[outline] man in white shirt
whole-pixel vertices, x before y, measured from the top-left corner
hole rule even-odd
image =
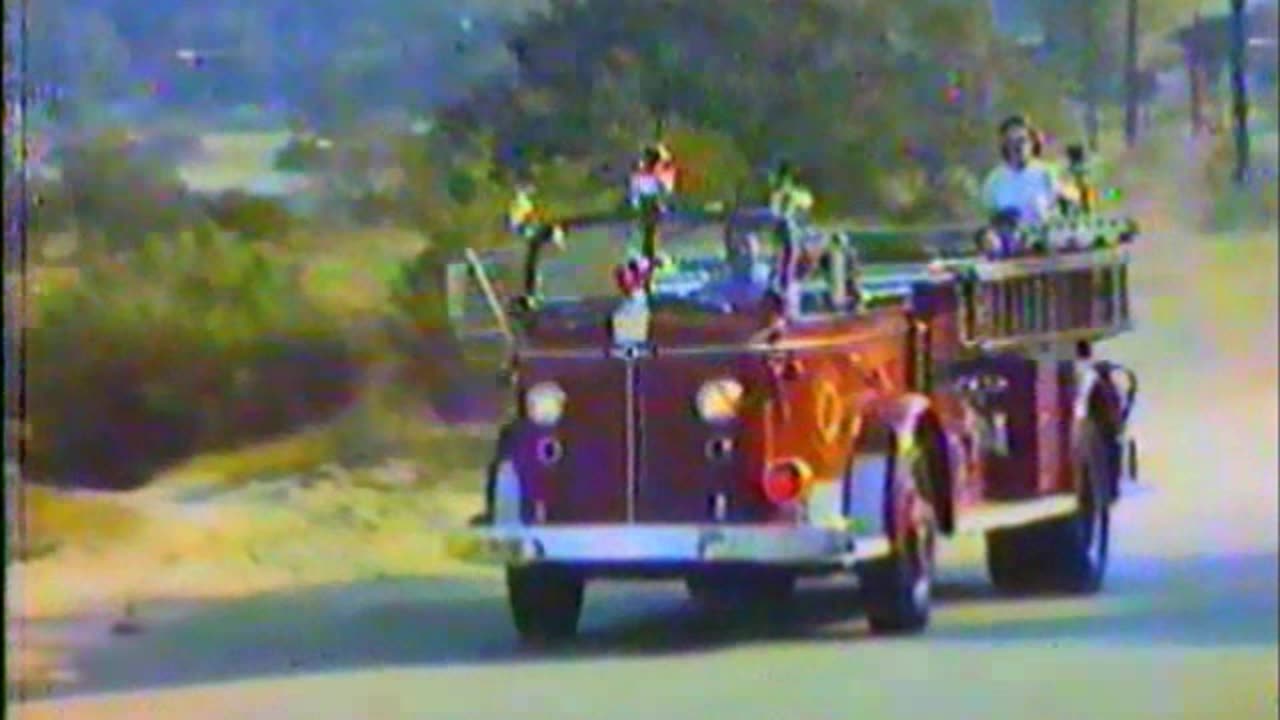
[[[631,206],[638,209],[643,201],[655,199],[664,200],[670,197],[675,191],[676,169],[669,150],[662,144],[654,144],[644,148],[641,156],[630,178],[628,195]]]
[[[1061,181],[1055,168],[1039,158],[1039,141],[1027,120],[1021,116],[1012,116],[1000,124],[1002,162],[988,174],[982,189],[982,204],[991,217],[1009,210],[1017,210],[1019,223],[1039,223],[1056,213],[1059,198],[1071,196],[1070,188]]]

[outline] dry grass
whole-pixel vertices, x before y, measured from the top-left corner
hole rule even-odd
[[[76,675],[69,665],[68,654],[62,649],[45,645],[30,647],[20,641],[15,641],[11,634],[6,640],[6,661],[5,665],[6,697],[21,700],[38,698],[47,694],[56,687],[74,683]]]
[[[419,426],[390,432],[396,421],[384,417],[371,425],[353,418],[270,442],[197,458],[160,476],[148,489],[107,499],[27,487],[28,537],[50,540],[47,552],[9,568],[9,618],[32,620],[91,616],[117,619],[150,599],[183,600],[225,599],[306,586],[347,583],[379,578],[466,571],[447,558],[440,530],[455,526],[479,509],[480,469],[492,443],[488,430],[453,432]],[[41,639],[10,635],[6,680],[10,692],[34,698],[56,685],[74,682],[70,653]],[[357,468],[344,468],[332,459],[352,443],[367,450],[371,435],[397,452]],[[132,619],[145,632],[154,620],[141,611]]]
[[[139,532],[141,519],[136,511],[110,498],[98,495],[72,494],[23,483],[18,489],[19,505],[17,513],[14,542],[10,544],[11,559],[22,561],[46,555],[66,547],[99,547],[114,544]]]
[[[345,233],[313,240],[320,248],[296,246],[290,250],[305,257],[302,276],[303,290],[325,309],[342,318],[372,317],[386,311],[389,306],[392,284],[399,274],[401,265],[422,249],[424,241],[416,234],[399,231]]]
[[[309,473],[331,465],[350,468],[372,467],[391,458],[410,458],[432,484],[457,485],[461,477],[478,476],[491,451],[494,429],[486,426],[471,428],[443,428],[432,426],[425,418],[425,403],[417,403],[404,388],[393,386],[386,377],[373,377],[356,405],[326,424],[309,427],[292,434],[223,451],[201,454],[157,474],[153,486],[213,486],[231,488]]]
[[[305,429],[294,434],[240,448],[198,455],[160,473],[153,482],[164,485],[173,485],[214,483],[227,487],[238,486],[259,478],[270,478],[307,472],[323,465],[332,458],[334,442],[331,428],[323,426]]]
[[[33,698],[76,681],[74,663],[77,647],[60,645],[58,639],[24,627],[24,622],[65,618],[99,618],[115,627],[126,616],[136,631],[146,632],[158,622],[146,609],[146,600],[180,601],[229,599],[301,587],[348,583],[387,577],[428,575],[463,570],[447,560],[438,529],[456,523],[476,508],[474,499],[468,495],[408,488],[373,487],[373,478],[347,477],[338,472],[307,488],[294,484],[260,487],[263,492],[187,505],[155,503],[130,539],[94,549],[76,545],[9,570],[6,684],[10,697]]]

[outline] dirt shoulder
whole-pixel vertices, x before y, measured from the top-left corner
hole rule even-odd
[[[459,523],[479,506],[474,494],[426,484],[407,463],[354,472],[331,468],[315,474],[253,484],[232,490],[194,483],[183,488],[163,487],[119,495],[33,493],[44,524],[61,515],[60,545],[44,554],[8,567],[7,636],[9,640],[6,679],[10,691],[33,697],[76,680],[71,660],[77,651],[110,635],[142,631],[167,619],[148,610],[158,602],[171,610],[193,601],[236,598],[285,589],[383,578],[465,572],[444,555],[441,530]],[[104,534],[67,532],[96,523],[112,530]]]

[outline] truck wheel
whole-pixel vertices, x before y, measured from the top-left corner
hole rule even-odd
[[[1093,594],[1102,588],[1109,557],[1110,513],[1111,504],[1108,460],[1106,442],[1095,424],[1087,421],[1082,430],[1077,466],[1080,476],[1079,509],[1070,516],[1046,523],[1044,528],[1046,548],[1045,581],[1048,589],[1074,594]]]
[[[1081,479],[1078,510],[1070,515],[1021,528],[993,531],[987,535],[987,564],[992,583],[1002,590],[1018,592],[1049,590],[1078,594],[1092,594],[1101,588],[1108,560],[1111,498],[1106,444],[1094,423],[1087,421],[1082,427],[1079,448],[1074,462]]]
[[[546,566],[508,567],[506,575],[509,603],[514,625],[523,641],[542,644],[555,643],[571,639],[576,635],[581,614],[584,592],[584,580],[565,569]]]
[[[909,463],[911,483],[906,487],[894,487],[891,524],[892,548],[890,556],[859,565],[857,574],[867,617],[872,632],[878,634],[903,634],[923,631],[929,622],[937,536],[937,517],[930,499],[931,487],[928,448],[916,443],[899,461]]]
[[[765,569],[740,571],[728,571],[705,575],[696,575],[686,578],[686,586],[693,604],[703,611],[713,613],[770,613],[785,609],[794,597],[796,585],[795,574],[781,570]]]
[[[1033,591],[1042,581],[1042,565],[1046,546],[1044,528],[1038,525],[1027,527],[1013,528],[991,531],[986,534],[986,559],[989,578],[996,588],[1006,593],[1019,594]]]

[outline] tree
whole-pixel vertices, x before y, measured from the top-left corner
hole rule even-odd
[[[1123,77],[1120,50],[1123,46],[1123,4],[1105,0],[1080,0],[1070,3],[1040,0],[1043,25],[1049,31],[1046,40],[1050,65],[1071,80],[1073,93],[1084,105],[1086,131],[1089,145],[1096,150],[1100,128],[1100,106],[1106,97],[1119,98],[1122,85],[1117,81]]]
[[[110,129],[65,150],[61,159],[63,180],[82,241],[96,244],[97,248],[111,252],[138,247],[151,233],[179,231],[193,219],[185,188],[171,159],[145,154],[130,132]],[[121,193],[120,188],[128,188],[129,192]]]
[[[33,3],[29,5],[27,49],[29,54],[29,73],[36,97],[56,112],[72,118],[121,96],[128,90],[129,48],[119,35],[111,18],[103,13],[95,11],[75,12],[67,3],[56,0],[46,3]]]
[[[561,154],[605,159],[628,153],[659,124],[688,126],[718,132],[756,168],[787,156],[816,185],[828,211],[840,213],[876,207],[891,167],[921,167],[930,186],[942,183],[947,165],[989,162],[985,140],[1004,97],[1031,98],[1056,117],[1054,82],[1038,79],[1044,90],[1017,81],[1026,64],[1007,58],[1015,51],[996,35],[986,8],[968,3],[939,2],[886,4],[857,0],[799,0],[783,4],[764,0],[670,0],[657,4],[640,0],[560,2],[516,27],[510,44],[519,69],[519,84],[512,88],[492,88],[452,110],[456,124],[486,126],[510,144],[501,154],[531,162]]]

